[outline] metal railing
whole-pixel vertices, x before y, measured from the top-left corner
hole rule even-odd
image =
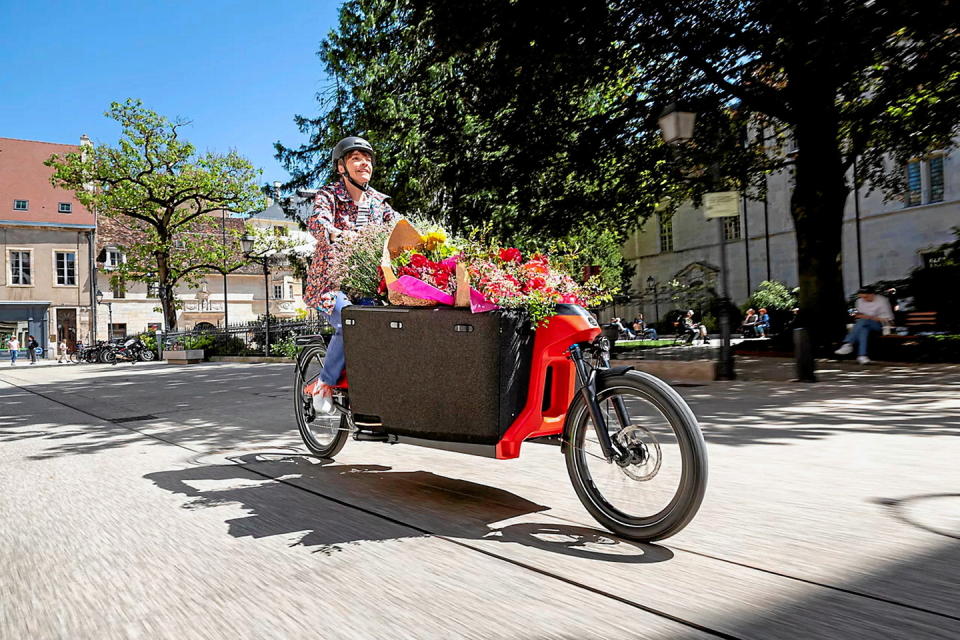
[[[294,357],[297,349],[293,339],[298,336],[334,332],[330,324],[322,319],[279,321],[271,319],[269,326],[269,354],[265,353],[267,338],[267,327],[264,320],[230,325],[225,327],[173,332],[157,332],[157,342],[159,350],[203,349],[206,356],[233,356],[262,355]]]

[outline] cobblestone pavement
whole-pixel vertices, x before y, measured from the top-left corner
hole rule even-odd
[[[762,367],[789,368],[789,363],[740,361],[741,380],[678,388],[700,417],[712,466],[708,493],[700,513],[683,533],[653,546],[630,543],[604,532],[579,505],[556,447],[527,443],[519,460],[499,461],[413,447],[350,442],[333,463],[306,457],[292,423],[288,365],[217,363],[183,366],[161,364],[16,367],[0,372],[0,638],[758,638],[960,638],[960,465],[960,366],[825,366],[818,384],[800,384],[756,374]]]

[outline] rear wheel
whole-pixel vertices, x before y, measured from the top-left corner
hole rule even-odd
[[[598,522],[619,535],[636,540],[651,541],[669,537],[684,528],[697,512],[704,496],[707,478],[707,462],[705,446],[696,418],[687,404],[673,389],[657,378],[641,372],[630,371],[625,374],[604,379],[597,398],[610,435],[633,454],[629,463],[606,462],[586,403],[578,396],[568,413],[566,461],[568,473],[578,496],[585,507]],[[617,411],[617,405],[622,401],[626,416]]]
[[[312,397],[303,391],[304,386],[315,379],[322,370],[326,349],[321,345],[306,347],[297,359],[297,368],[293,390],[294,410],[302,440],[307,448],[317,457],[332,458],[343,448],[349,436],[349,425],[345,414],[338,412],[330,416],[316,414],[313,408]],[[339,404],[344,405],[347,401],[346,394],[338,389],[334,394]]]
[[[117,359],[117,355],[115,351],[111,349],[104,349],[99,353],[99,358],[100,362],[107,364],[112,364],[116,363]]]

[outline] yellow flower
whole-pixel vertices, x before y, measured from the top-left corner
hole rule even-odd
[[[421,241],[424,243],[426,250],[431,251],[435,250],[440,245],[444,244],[447,238],[445,233],[442,231],[433,231],[421,236]]]

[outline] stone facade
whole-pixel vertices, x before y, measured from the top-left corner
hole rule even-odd
[[[913,268],[923,266],[937,247],[954,239],[952,229],[960,224],[960,156],[935,154],[922,160],[912,170],[916,189],[907,197],[884,202],[882,194],[862,188],[848,197],[843,224],[843,278],[845,291],[850,294],[863,284],[905,278]],[[632,317],[641,311],[649,321],[680,304],[662,295],[655,306],[648,278],[654,277],[659,292],[693,263],[702,263],[719,272],[721,262],[719,221],[705,219],[703,211],[686,203],[672,215],[672,233],[669,239],[663,236],[670,225],[657,213],[649,219],[624,243],[624,257],[636,267],[630,302],[609,307],[605,316]],[[762,280],[780,280],[790,287],[798,286],[798,273],[795,234],[789,208],[792,180],[786,172],[768,177],[769,188],[766,201],[747,201],[745,215],[742,199],[738,218],[727,223],[731,238],[726,244],[730,297],[735,304],[743,303]],[[860,239],[858,256],[857,229],[858,225]]]
[[[284,319],[295,318],[304,311],[301,281],[295,277],[284,257],[272,261],[266,283],[261,265],[257,263],[247,264],[225,276],[217,272],[207,272],[198,287],[182,283],[174,290],[179,304],[177,326],[178,330],[190,330],[203,323],[222,327],[225,316],[230,324],[253,321],[266,313],[266,295],[265,286],[269,286],[271,316]],[[103,294],[98,317],[98,335],[112,337],[163,328],[163,317],[156,291],[142,282],[127,282],[122,291],[112,285],[108,252],[119,251],[137,240],[137,232],[116,220],[101,217],[98,240],[98,288]],[[232,231],[242,231],[246,225],[283,229],[296,228],[296,222],[284,219],[274,219],[269,208],[265,211],[244,220],[215,213],[207,216],[206,232],[212,242],[221,242]]]

